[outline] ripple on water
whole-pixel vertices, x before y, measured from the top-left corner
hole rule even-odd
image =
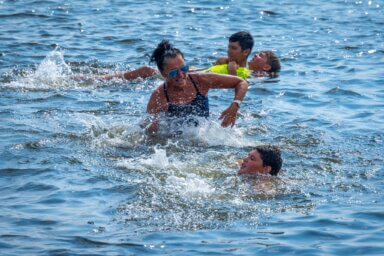
[[[58,224],[58,222],[57,221],[40,219],[38,218],[18,218],[18,219],[14,221],[14,224],[22,226],[35,226],[33,225],[40,226],[50,226]]]
[[[0,14],[0,18],[5,19],[10,19],[27,18],[42,18],[47,19],[45,18],[50,18],[50,16],[41,14],[39,14],[32,12],[18,12],[20,13],[4,14]]]
[[[25,191],[55,191],[59,189],[58,187],[53,185],[37,182],[29,182],[17,188],[16,191],[22,192]]]
[[[364,111],[359,113],[354,114],[351,116],[349,117],[352,119],[358,119],[360,121],[362,119],[364,119],[369,118],[369,120],[371,116],[372,117],[376,114],[373,112],[368,111]]]
[[[10,249],[14,247],[12,244],[4,242],[0,242],[0,248],[5,249]],[[15,239],[19,239],[19,237],[15,237]],[[3,237],[2,235],[1,237]]]
[[[382,222],[384,219],[384,214],[383,212],[375,211],[369,211],[365,212],[357,212],[350,214],[351,219],[352,218],[365,219],[370,220],[374,220],[378,222]],[[372,226],[371,228],[373,228]]]
[[[351,90],[342,89],[338,87],[335,87],[325,93],[325,94],[339,96],[349,96],[359,98],[364,98],[364,96],[359,93],[356,92]]]
[[[138,38],[132,38],[128,39],[119,40],[116,42],[123,44],[130,45],[138,43],[142,41],[142,39]]]
[[[262,16],[263,15],[274,16],[280,15],[280,14],[274,11],[268,10],[265,10],[261,11]]]
[[[1,170],[0,168],[0,172],[2,176],[11,176],[9,177],[15,176],[19,176],[28,175],[28,176],[33,173],[35,175],[42,174],[48,172],[52,172],[53,170],[49,168],[2,168]]]

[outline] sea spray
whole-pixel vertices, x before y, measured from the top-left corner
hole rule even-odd
[[[41,63],[37,66],[36,70],[30,70],[26,72],[26,76],[19,79],[11,82],[8,86],[18,88],[30,90],[49,89],[55,89],[68,87],[73,86],[73,82],[69,79],[72,74],[70,67],[65,63],[64,56],[63,52],[55,49],[46,56]]]

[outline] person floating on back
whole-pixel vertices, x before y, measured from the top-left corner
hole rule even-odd
[[[252,50],[254,43],[252,36],[249,32],[242,31],[233,34],[230,36],[228,45],[227,56],[217,59],[214,65],[208,68],[193,69],[189,70],[191,72],[196,71],[200,71],[208,73],[227,74],[237,76],[247,80],[251,75],[259,77],[266,76],[273,77],[277,76],[281,68],[279,59],[275,53],[271,51],[262,51],[254,54],[253,58],[248,63],[248,69],[247,66],[247,60]],[[120,78],[122,79],[131,80],[139,78],[147,78],[159,74],[157,69],[147,66],[143,66],[134,70],[99,76],[97,78],[104,79]]]
[[[254,43],[253,36],[248,32],[243,31],[232,34],[229,38],[227,56],[223,57],[217,59],[214,66],[211,67],[207,70],[217,73],[222,73],[239,76],[243,78],[248,78],[251,74],[255,76],[266,76],[273,77],[277,76],[281,69],[281,67],[279,59],[275,53],[271,51],[262,51],[255,53],[252,59],[248,63],[248,69],[247,66],[247,60],[252,50]]]

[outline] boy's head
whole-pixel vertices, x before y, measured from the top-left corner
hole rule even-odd
[[[262,51],[257,53],[256,53],[252,59],[248,62],[248,65],[249,69],[255,72],[259,72],[262,71],[266,72],[271,75],[274,76],[280,71],[281,67],[279,59],[275,53],[271,51]]]
[[[254,43],[253,39],[250,33],[248,32],[242,31],[231,35],[229,39],[228,49],[228,53],[227,51],[229,61],[234,61],[239,64],[243,62],[246,62],[247,56],[251,53]]]
[[[275,176],[277,175],[281,168],[282,164],[281,152],[276,146],[268,145],[262,145],[264,146],[259,146],[255,148],[250,152],[248,156],[244,158],[238,174],[269,174]]]

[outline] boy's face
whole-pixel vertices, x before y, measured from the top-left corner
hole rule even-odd
[[[271,68],[269,64],[268,63],[268,57],[266,53],[262,52],[258,53],[256,53],[253,57],[248,63],[248,66],[250,70],[255,71],[269,71]]]
[[[258,151],[256,150],[252,150],[248,155],[248,156],[244,158],[238,174],[268,174],[270,171],[271,166],[264,166],[263,160],[262,159]]]
[[[243,51],[238,41],[234,42],[229,42],[228,47],[227,53],[228,55],[228,60],[230,61],[234,61],[238,64],[246,60],[249,52],[249,49],[247,49]]]

